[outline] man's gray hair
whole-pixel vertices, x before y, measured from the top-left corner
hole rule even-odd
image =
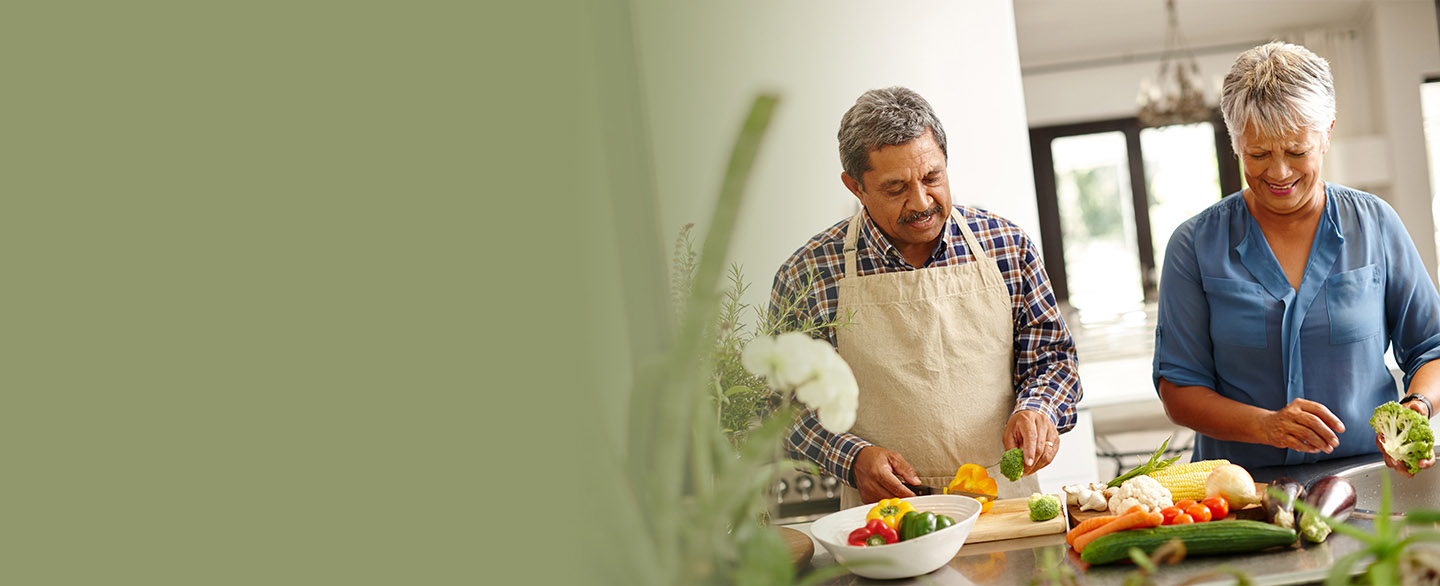
[[[916,92],[904,87],[892,87],[866,91],[843,116],[838,134],[840,156],[844,172],[864,187],[862,177],[870,169],[869,152],[883,146],[902,145],[921,137],[927,129],[931,130],[942,153],[948,158],[946,135],[930,104]]]
[[[1280,137],[1302,130],[1325,131],[1335,119],[1335,98],[1334,83],[1328,62],[1302,46],[1275,41],[1249,50],[1238,56],[1224,80],[1220,107],[1231,139],[1232,149],[1238,150],[1238,139],[1251,124],[1261,136]]]

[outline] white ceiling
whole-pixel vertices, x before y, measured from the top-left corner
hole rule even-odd
[[[1052,69],[1098,61],[1117,61],[1142,58],[1149,59],[1164,48],[1166,25],[1165,0],[1013,0],[1021,66],[1023,70]],[[1233,53],[1272,39],[1277,32],[1329,26],[1362,26],[1370,16],[1372,4],[1386,2],[1431,2],[1435,0],[1176,0],[1180,29],[1187,44],[1198,52],[1207,46]]]

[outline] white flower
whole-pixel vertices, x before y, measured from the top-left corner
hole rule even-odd
[[[840,433],[848,430],[853,425],[858,404],[858,386],[849,366],[827,342],[811,338],[800,332],[789,332],[774,338],[762,337],[752,340],[742,353],[742,364],[753,373],[767,378],[773,390],[780,392],[794,390],[798,400],[816,410],[822,426],[831,432]]]
[[[853,375],[848,366],[826,343],[820,342],[826,348],[816,348],[816,360],[813,361],[811,371],[805,381],[796,387],[797,398],[809,406],[816,407],[833,402],[845,389],[846,382],[853,386]]]
[[[753,374],[769,379],[773,379],[778,368],[780,357],[775,351],[776,347],[775,338],[767,336],[760,336],[751,340],[742,352],[741,359],[742,365]]]
[[[817,413],[819,422],[823,428],[833,433],[843,433],[849,430],[854,423],[856,418],[856,410],[853,406],[847,409],[839,407],[830,407],[820,409]]]
[[[775,352],[778,357],[778,367],[771,382],[788,389],[798,387],[816,376],[824,356],[823,350],[834,352],[826,342],[813,339],[801,332],[788,332],[775,337]]]
[[[814,405],[817,409],[820,422],[824,428],[834,433],[842,433],[849,430],[855,420],[855,413],[858,407],[858,387],[851,369],[837,353],[831,351],[822,377],[828,389],[828,396],[826,400]]]

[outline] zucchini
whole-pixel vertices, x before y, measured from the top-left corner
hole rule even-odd
[[[1257,521],[1241,520],[1225,520],[1202,523],[1165,526],[1155,528],[1120,531],[1096,539],[1087,545],[1081,553],[1081,559],[1089,564],[1098,565],[1129,559],[1129,549],[1136,547],[1149,554],[1170,540],[1179,539],[1184,542],[1187,556],[1257,551],[1271,547],[1293,544],[1297,536],[1295,530]]]

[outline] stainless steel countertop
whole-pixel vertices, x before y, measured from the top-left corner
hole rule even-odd
[[[1119,584],[1136,569],[1132,563],[1082,568],[1085,564],[1066,548],[1063,534],[965,545],[948,565],[928,574],[909,579],[895,580],[871,580],[850,573],[823,583],[834,585],[867,584],[985,584],[1006,585],[1030,583],[1041,575],[1041,563],[1047,560],[1061,560],[1068,565],[1082,584]],[[1161,566],[1157,583],[1175,584],[1224,568],[1241,570],[1259,585],[1323,582],[1336,559],[1362,548],[1360,543],[1343,535],[1332,534],[1325,543],[1261,553],[1191,558],[1175,565]],[[1253,470],[1256,481],[1264,482],[1288,475],[1302,483],[1354,466],[1380,460],[1377,454],[1285,468]],[[817,540],[810,568],[818,569],[835,565],[834,559]],[[1233,583],[1233,579],[1223,574],[1214,574],[1213,583]],[[787,525],[809,534],[809,523]],[[1353,524],[1369,529],[1369,521],[1351,520]]]

